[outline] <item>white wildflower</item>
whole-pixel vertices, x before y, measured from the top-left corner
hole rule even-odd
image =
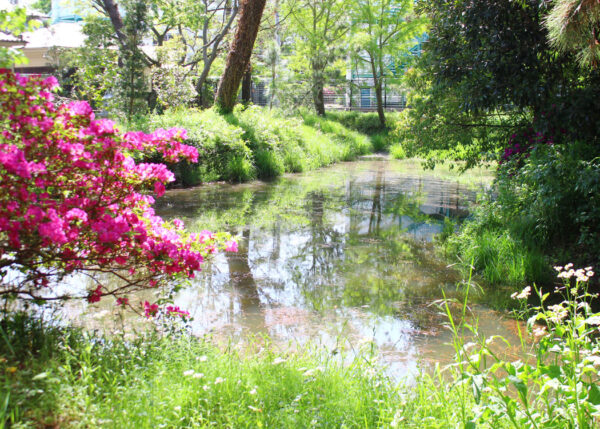
[[[221,377],[217,377],[214,382],[215,386],[217,384],[223,383],[224,381],[225,380]]]
[[[195,371],[192,369],[188,370],[187,370],[183,372],[183,375],[187,377],[193,375]]]
[[[585,320],[586,323],[592,325],[600,325],[600,315],[596,315],[590,317]]]
[[[530,286],[526,286],[519,294],[516,295],[516,299],[523,300],[521,299],[526,299],[531,293],[531,288]],[[511,296],[512,298],[512,295]]]
[[[278,357],[274,359],[272,363],[274,364],[272,365],[277,365],[281,363],[286,362],[286,359],[280,358],[282,357]]]
[[[204,377],[204,374],[202,373],[195,373],[193,376],[194,379],[199,379]]]

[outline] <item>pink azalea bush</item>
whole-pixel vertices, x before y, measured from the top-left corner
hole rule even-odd
[[[152,193],[161,196],[165,191],[165,184],[175,179],[164,164],[136,163],[134,159],[142,153],[159,152],[169,163],[184,160],[196,162],[198,154],[195,148],[181,143],[187,136],[183,129],[157,130],[151,134],[139,132],[120,133],[111,120],[96,119],[89,104],[83,101],[57,106],[53,103],[53,91],[58,84],[55,78],[25,77],[0,69],[0,296],[10,295],[30,299],[71,298],[54,292],[57,283],[70,273],[83,272],[95,280],[94,288],[87,295],[88,302],[96,302],[106,295],[119,296],[121,306],[128,303],[124,295],[134,290],[160,286],[170,277],[192,278],[208,255],[220,249],[235,251],[237,247],[226,234],[216,234],[206,231],[196,234],[185,233],[181,220],[166,222],[154,214]],[[119,286],[109,287],[100,280],[108,273],[119,278]],[[143,311],[148,315],[155,314],[159,308],[147,302]],[[183,313],[178,307],[170,312]]]

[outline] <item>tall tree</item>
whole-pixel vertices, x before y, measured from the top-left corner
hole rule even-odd
[[[572,50],[577,51],[578,59],[582,65],[597,68],[600,64],[600,2],[596,0],[556,0],[552,9],[546,20],[546,24],[551,41],[560,49],[565,51]]]
[[[425,29],[426,20],[414,14],[414,0],[357,0],[352,7],[353,20],[354,24],[353,33],[353,39],[357,49],[357,59],[367,65],[372,76],[377,104],[377,111],[381,125],[385,127],[385,116],[383,102],[383,87],[386,76],[393,75],[396,68],[400,66],[401,59],[408,49],[417,43],[416,37],[422,35]]]
[[[228,113],[232,111],[236,102],[237,94],[242,78],[247,69],[257,35],[266,1],[267,0],[242,0],[240,11],[240,16],[236,33],[227,58],[226,65],[218,86],[215,101],[217,108],[224,113]]]
[[[531,129],[554,138],[555,143],[568,140],[597,141],[600,131],[600,73],[591,69],[581,70],[571,54],[558,52],[551,46],[545,26],[550,4],[536,0],[522,0],[515,2],[496,0],[429,0],[418,3],[431,22],[427,31],[429,38],[425,45],[418,69],[410,73],[418,91],[413,91],[410,115],[413,125],[409,133],[417,137],[416,146],[427,151],[433,149],[452,150],[461,142],[461,158],[466,157],[473,164],[483,159],[495,158],[498,152],[506,147],[511,135]]]
[[[155,55],[142,49],[140,44],[134,46],[127,41],[132,37],[124,32],[124,26],[128,13],[122,17],[122,12],[128,10],[135,0],[124,0],[121,8],[112,0],[92,0],[93,5],[100,14],[109,18],[112,25],[114,40],[119,49],[131,56],[137,56],[143,60],[146,67],[160,68],[164,66],[163,60],[165,56],[159,54],[162,47],[169,41],[168,50],[177,50],[176,59],[165,66],[176,67],[184,71],[184,78],[195,77],[195,84],[199,103],[203,104],[203,91],[214,63],[223,49],[223,43],[234,24],[238,11],[238,0],[199,1],[189,0],[153,0],[142,2],[146,6],[147,12],[143,24],[145,25],[143,37],[151,37],[158,48]]]
[[[296,36],[296,49],[300,55],[305,55],[309,62],[310,68],[311,91],[315,110],[320,115],[325,115],[324,96],[324,88],[326,80],[326,69],[341,53],[340,43],[346,34],[350,24],[346,18],[348,14],[348,3],[341,0],[300,0],[290,4],[291,30]]]

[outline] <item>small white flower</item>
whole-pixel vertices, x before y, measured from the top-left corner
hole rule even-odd
[[[553,268],[558,272],[562,271],[563,267],[561,266],[554,266]]]
[[[178,412],[181,411],[182,407],[181,409],[181,406],[176,406],[175,405],[174,410]]]
[[[594,272],[590,270],[589,269],[586,273],[586,276],[590,277],[594,276]]]
[[[569,263],[567,264],[566,264],[564,268],[568,270],[572,268],[573,267],[573,263]]]
[[[593,269],[593,267],[589,266],[590,267],[586,267],[585,270],[588,271],[592,271]]]
[[[526,299],[531,293],[531,288],[530,286],[526,286],[519,294],[516,295],[516,299],[522,300],[520,299]],[[512,295],[511,296],[512,298]]]
[[[280,358],[282,357],[278,357],[274,359],[272,363],[274,364],[272,365],[277,365],[281,363],[286,362],[286,359]]]
[[[221,377],[217,377],[214,382],[215,386],[217,384],[223,383],[224,381],[225,380]]]
[[[589,317],[585,322],[588,324],[593,325],[600,325],[600,315],[597,315]]]
[[[251,395],[256,395],[257,393],[257,391],[255,387],[254,389],[253,389],[248,393]]]
[[[183,375],[187,377],[189,376],[192,376],[193,375],[195,371],[192,369],[190,370],[185,371],[184,370]]]
[[[590,356],[586,357],[586,361],[587,360],[591,363],[596,366],[600,366],[600,357],[598,356],[592,355],[594,356]]]
[[[203,355],[203,356],[196,357],[196,361],[197,360],[201,362],[204,362],[208,360],[207,356]]]
[[[203,373],[195,373],[193,376],[194,379],[199,379],[205,376],[204,375]]]

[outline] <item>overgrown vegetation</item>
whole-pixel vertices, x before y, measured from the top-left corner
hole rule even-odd
[[[181,127],[187,129],[188,139],[186,143],[197,148],[199,153],[198,165],[183,163],[171,166],[180,182],[187,186],[210,181],[223,180],[243,182],[256,178],[274,178],[286,172],[299,172],[314,169],[339,161],[348,161],[372,151],[372,145],[369,138],[338,123],[307,114],[302,118],[288,116],[277,110],[269,110],[258,107],[238,108],[232,114],[222,115],[211,109],[205,110],[186,109],[170,110],[161,115],[150,115],[132,123],[130,127],[146,129]]]
[[[449,427],[520,428],[597,427],[600,410],[600,391],[595,383],[600,347],[597,334],[600,316],[590,310],[586,283],[593,274],[591,268],[575,270],[569,265],[557,269],[564,282],[562,303],[545,306],[547,294],[540,292],[541,304],[519,332],[522,341],[518,360],[508,360],[493,344],[504,341],[501,337],[485,338],[479,335],[476,322],[470,322],[468,303],[440,302],[440,310],[446,312],[456,354],[455,364],[420,374],[407,385],[397,383],[386,375],[368,344],[354,356],[338,354],[321,349],[287,353],[276,350],[265,338],[243,348],[228,346],[221,350],[207,341],[189,336],[179,329],[163,335],[152,329],[133,338],[97,336],[74,328],[51,325],[33,317],[19,313],[4,317],[0,323],[0,423],[4,427],[108,427],[129,428],[182,427],[349,427],[445,428]],[[513,296],[523,302],[530,295],[531,287]],[[531,312],[516,313],[523,317]]]
[[[514,285],[535,281],[546,284],[551,260],[572,260],[584,265],[598,264],[599,213],[597,209],[599,154],[600,73],[594,62],[594,48],[580,53],[580,64],[569,48],[584,49],[580,41],[589,39],[596,21],[597,6],[561,0],[549,4],[533,0],[521,2],[431,0],[420,4],[420,10],[430,18],[429,39],[417,64],[405,74],[405,84],[411,88],[410,109],[402,113],[393,133],[408,155],[426,158],[430,165],[447,160],[464,160],[467,167],[494,160],[500,164],[494,189],[456,237],[450,237],[446,249],[449,256],[468,266],[473,261],[474,267],[490,284],[508,283]],[[556,19],[558,15],[563,16],[562,27]],[[577,9],[572,15],[559,12]],[[569,34],[559,35],[567,26]]]

